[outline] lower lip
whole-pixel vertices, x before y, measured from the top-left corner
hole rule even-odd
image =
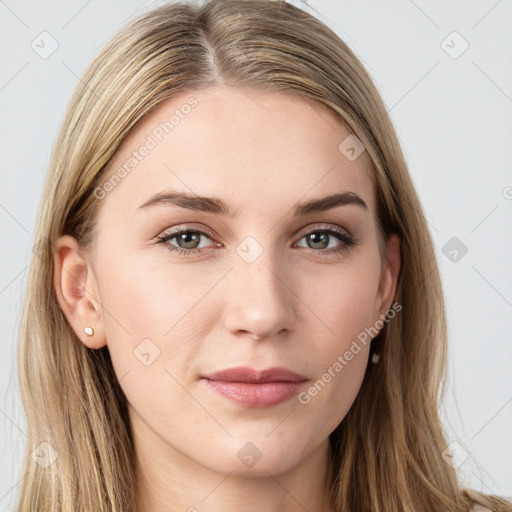
[[[307,381],[297,382],[283,382],[255,383],[233,382],[215,381],[203,378],[203,380],[208,387],[210,389],[241,405],[249,407],[269,407],[281,403],[297,394]]]

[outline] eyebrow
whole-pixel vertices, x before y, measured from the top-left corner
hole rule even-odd
[[[222,199],[214,197],[206,197],[182,192],[164,191],[154,195],[137,208],[138,210],[145,209],[157,205],[173,205],[192,210],[226,216],[235,217],[238,212],[232,212],[227,204]],[[362,198],[353,192],[344,192],[334,194],[321,198],[297,203],[291,207],[293,217],[308,215],[329,210],[338,207],[348,205],[357,205],[368,211],[368,206]]]

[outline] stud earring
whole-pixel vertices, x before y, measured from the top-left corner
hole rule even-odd
[[[83,331],[86,335],[91,336],[94,334],[94,331],[92,327],[85,327]]]
[[[380,356],[378,353],[374,353],[372,356],[372,360],[371,358],[372,363],[377,364],[379,362]]]

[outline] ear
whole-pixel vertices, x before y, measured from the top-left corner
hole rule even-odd
[[[375,322],[379,319],[381,314],[385,315],[388,310],[391,306],[395,295],[398,277],[401,263],[400,250],[400,240],[397,234],[392,234],[389,239],[387,245],[387,251],[386,260],[382,266],[378,292],[375,305],[375,313],[376,315]]]
[[[54,255],[54,284],[58,301],[60,306],[70,325],[80,340],[88,347],[92,349],[97,349],[106,345],[103,323],[102,310],[99,300],[97,284],[91,267],[84,257],[77,240],[69,235],[63,235],[56,241]],[[92,336],[87,335],[83,330],[87,327],[92,327],[94,331]]]

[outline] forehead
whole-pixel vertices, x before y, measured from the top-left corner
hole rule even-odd
[[[282,213],[283,208],[296,202],[337,192],[350,191],[363,197],[370,211],[374,212],[371,170],[368,156],[364,150],[356,159],[349,159],[344,151],[350,133],[331,111],[315,102],[287,93],[214,86],[201,91],[188,91],[161,103],[134,127],[117,152],[107,169],[111,184],[104,203],[131,216],[149,196],[167,189],[200,195],[221,197],[235,209],[256,207],[268,215]]]

